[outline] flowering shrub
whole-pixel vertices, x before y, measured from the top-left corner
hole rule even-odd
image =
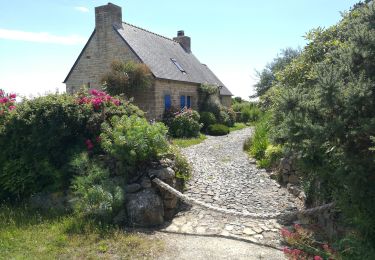
[[[65,94],[54,94],[23,101],[10,113],[5,113],[6,117],[1,117],[0,132],[0,200],[6,198],[17,198],[26,197],[33,193],[43,191],[55,191],[67,188],[74,173],[69,170],[68,163],[74,155],[83,151],[88,151],[92,154],[103,153],[100,143],[101,124],[114,116],[131,115],[143,116],[143,112],[133,105],[110,96],[103,92],[93,90],[89,93],[83,91],[73,96]],[[9,108],[14,101],[15,95],[1,93],[1,107],[7,106]]]
[[[284,254],[291,260],[310,259],[318,260],[329,259],[336,259],[337,255],[335,251],[327,244],[321,243],[314,239],[313,232],[306,229],[297,224],[296,224],[293,231],[284,228],[281,230],[281,234],[286,243],[290,246],[283,249]]]
[[[15,104],[16,98],[16,94],[12,93],[10,93],[6,94],[3,90],[0,89],[0,116],[7,112],[14,110],[16,108]]]
[[[89,91],[89,95],[81,95],[78,99],[78,103],[81,104],[91,104],[95,110],[98,110],[106,106],[112,105],[119,106],[121,103],[120,99],[112,97],[103,91],[95,90],[97,89],[93,89]]]
[[[174,113],[173,117],[170,118],[168,123],[165,121],[167,125],[169,128],[169,132],[171,136],[179,138],[184,137],[196,137],[199,135],[202,125],[199,123],[200,117],[198,112],[191,109],[186,109],[186,108],[182,110],[175,113]]]

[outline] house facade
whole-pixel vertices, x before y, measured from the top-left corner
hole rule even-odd
[[[223,105],[230,106],[232,94],[207,66],[201,63],[191,52],[191,39],[181,31],[177,32],[177,37],[170,39],[122,21],[122,12],[121,7],[109,3],[95,8],[95,29],[80,54],[64,81],[68,93],[74,93],[83,85],[93,88],[100,89],[102,76],[110,70],[110,66],[113,61],[133,61],[146,64],[152,72],[154,79],[152,86],[147,89],[139,91],[133,95],[135,104],[141,108],[149,119],[161,119],[166,108],[172,107],[190,107],[197,110],[199,84],[203,83],[215,85],[220,89],[220,99]]]

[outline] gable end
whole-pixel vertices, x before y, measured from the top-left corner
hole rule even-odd
[[[75,62],[70,70],[68,74],[63,82],[64,83],[66,83],[69,77],[73,71],[77,64],[87,47],[91,41],[96,31],[95,28],[88,40],[84,47],[77,58]]]

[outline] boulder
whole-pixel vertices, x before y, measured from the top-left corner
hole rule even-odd
[[[153,176],[153,175],[162,180],[169,180],[174,178],[175,177],[175,173],[173,169],[169,167],[165,167],[167,168],[155,169],[150,169],[148,173],[150,175],[148,176]]]
[[[126,208],[128,215],[128,223],[133,226],[146,227],[150,227],[162,224],[164,220],[164,211],[163,202],[161,198],[156,193],[153,189],[145,189],[137,193],[133,193],[128,195],[126,203]]]
[[[136,183],[134,183],[132,184],[126,185],[124,189],[125,193],[133,193],[137,192],[142,188],[140,184]]]
[[[142,188],[148,189],[146,188],[150,188],[152,184],[151,183],[150,179],[148,178],[144,178],[141,180],[141,184],[139,184],[143,187]]]

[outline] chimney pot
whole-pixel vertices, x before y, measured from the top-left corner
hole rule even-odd
[[[178,38],[180,36],[184,36],[184,31],[183,30],[179,30],[177,33]]]

